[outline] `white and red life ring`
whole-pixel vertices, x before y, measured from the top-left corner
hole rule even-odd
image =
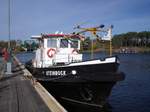
[[[50,59],[51,58],[56,54],[56,50],[52,48],[51,48],[47,51],[47,55]]]

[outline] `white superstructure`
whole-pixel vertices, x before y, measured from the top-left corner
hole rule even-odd
[[[71,38],[70,37],[68,38],[69,35],[59,34],[49,34],[51,35],[42,36],[37,38],[39,41],[40,42],[39,47],[36,51],[35,59],[33,61],[33,66],[37,68],[43,68],[52,66],[59,65],[69,64],[73,62],[78,62],[82,61],[82,54],[79,54],[80,46],[80,39],[75,37]]]

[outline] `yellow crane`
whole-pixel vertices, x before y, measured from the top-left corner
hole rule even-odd
[[[109,53],[111,57],[112,55],[112,31],[113,25],[112,25],[107,29],[103,29],[104,25],[102,25],[94,27],[85,28],[81,28],[80,25],[78,25],[73,29],[78,29],[82,30],[76,33],[78,34],[81,34],[86,32],[90,32],[92,35],[92,37],[94,37],[98,38],[99,37],[97,33],[98,32],[106,32],[110,39],[110,46],[109,44],[110,48],[110,53]],[[91,59],[93,59],[93,53],[94,55],[93,50],[93,40],[92,38],[91,47]]]

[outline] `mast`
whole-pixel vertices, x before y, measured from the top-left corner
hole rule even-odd
[[[110,39],[109,46],[110,49],[109,52],[110,50],[109,55],[112,56],[112,29],[113,27],[112,24],[108,30],[108,35]]]
[[[81,29],[81,31],[76,34],[78,34],[86,32],[90,32],[92,34],[91,47],[91,59],[93,59],[94,55],[94,51],[93,53],[94,48],[94,44],[93,40],[95,36],[97,38],[98,37],[97,33],[98,31],[102,31],[102,27],[103,29],[104,25],[99,25],[101,26],[87,28],[80,28],[80,26],[77,26],[78,29]]]
[[[110,27],[109,31],[110,29],[110,56],[112,56],[112,29]]]
[[[93,59],[93,57],[94,51],[93,53],[94,48],[93,45],[94,47],[93,39],[94,37],[98,38],[99,36],[98,37],[97,32],[106,32],[107,33],[107,37],[109,37],[109,55],[112,56],[112,31],[113,25],[112,25],[107,29],[101,29],[105,26],[103,25],[102,25],[95,27],[85,28],[81,28],[79,25],[76,27],[75,28],[82,30],[76,34],[86,33],[84,32],[90,32],[92,34],[91,47],[91,59]]]

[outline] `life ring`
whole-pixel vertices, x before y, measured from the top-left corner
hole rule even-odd
[[[51,58],[55,55],[53,54],[56,54],[56,50],[52,48],[50,48],[47,52],[48,57]]]
[[[78,54],[78,50],[77,49],[73,49],[72,52],[72,54]]]

